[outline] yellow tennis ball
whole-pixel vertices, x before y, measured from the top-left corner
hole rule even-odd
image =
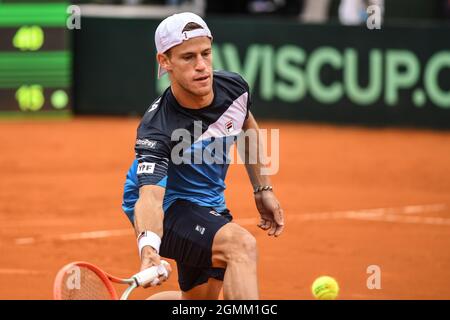
[[[336,280],[329,276],[321,276],[314,281],[311,288],[313,296],[317,299],[322,300],[333,300],[337,298],[339,291],[339,286]]]

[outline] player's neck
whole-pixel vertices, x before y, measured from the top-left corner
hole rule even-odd
[[[212,102],[214,98],[214,93],[212,89],[209,94],[202,96],[193,95],[193,94],[176,86],[171,85],[171,90],[175,98],[180,105],[185,108],[192,109],[200,109],[209,106]]]

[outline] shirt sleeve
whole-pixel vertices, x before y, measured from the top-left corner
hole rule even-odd
[[[161,185],[160,182],[166,177],[168,169],[170,153],[171,147],[170,149],[171,142],[169,137],[155,129],[141,124],[138,129],[137,133],[137,137],[135,145],[136,159],[138,163],[136,174],[137,172],[138,187],[146,185]]]

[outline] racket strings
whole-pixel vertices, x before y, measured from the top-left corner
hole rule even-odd
[[[61,295],[63,300],[111,300],[112,296],[105,283],[96,273],[88,268],[80,266],[77,266],[67,271],[61,287]]]

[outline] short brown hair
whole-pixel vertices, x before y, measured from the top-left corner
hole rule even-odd
[[[186,24],[182,31],[183,32],[190,31],[198,29],[203,29],[203,27],[198,24],[194,22],[190,22]]]

